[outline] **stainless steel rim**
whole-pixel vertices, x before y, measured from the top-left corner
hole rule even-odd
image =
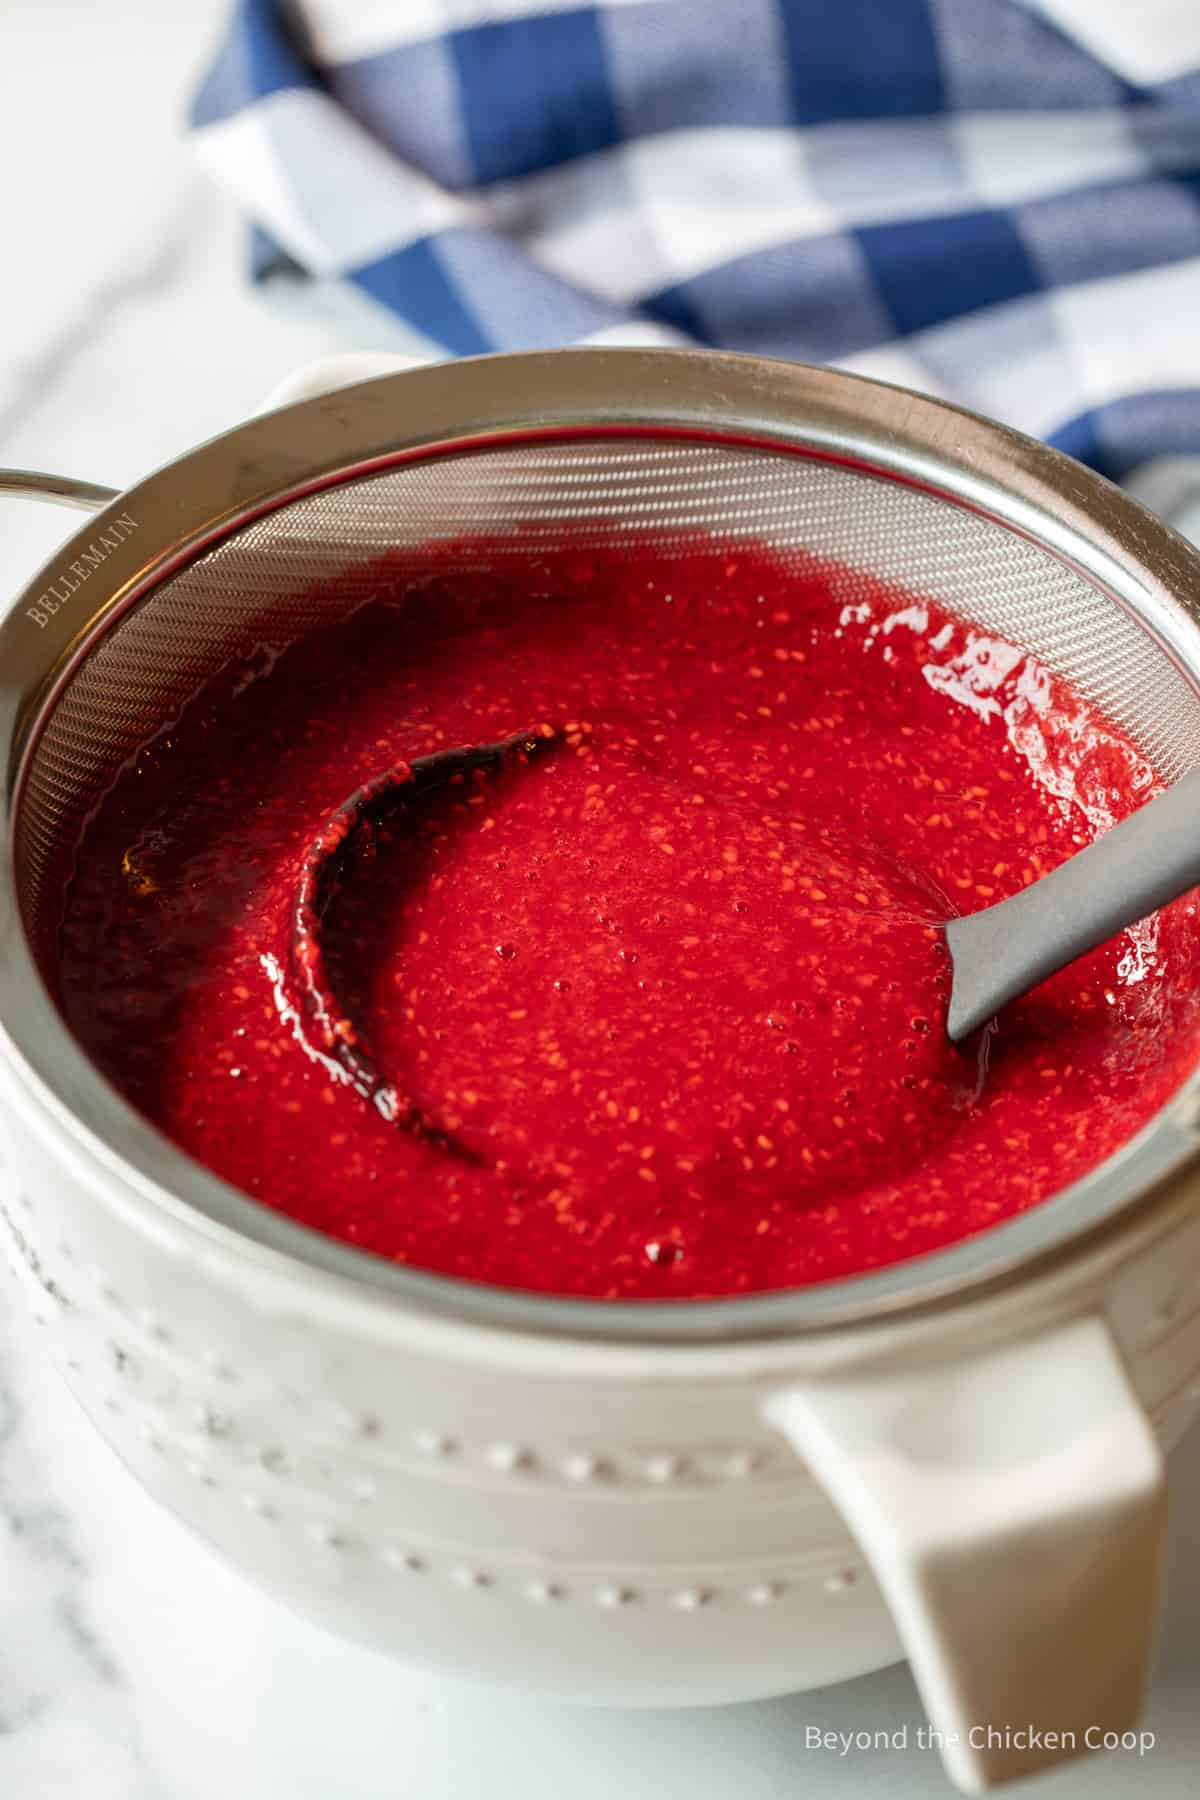
[[[160,1215],[213,1228],[233,1255],[248,1242],[284,1257],[297,1278],[318,1271],[412,1307],[492,1327],[627,1342],[736,1341],[869,1323],[934,1307],[1017,1279],[1125,1222],[1197,1149],[1185,1118],[1200,1075],[1124,1149],[1083,1180],[1023,1216],[950,1248],[870,1275],[748,1298],[656,1303],[559,1299],[487,1287],[389,1263],[310,1231],[249,1199],[180,1152],[112,1090],[71,1037],[36,972],[17,913],[11,835],[23,765],[60,688],[99,634],[165,576],[245,523],[302,493],[396,464],[481,445],[552,436],[677,435],[784,449],[920,486],[1036,542],[1144,621],[1181,670],[1196,661],[1197,622],[1177,596],[1200,592],[1200,556],[1138,504],[1068,459],[996,424],[892,387],[825,370],[752,358],[679,351],[571,351],[476,359],[377,379],[261,417],[203,446],[120,496],[53,557],[0,625],[0,731],[5,749],[6,830],[0,872],[0,1017],[18,1077],[76,1146]]]

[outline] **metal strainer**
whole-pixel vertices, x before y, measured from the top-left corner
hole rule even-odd
[[[50,966],[60,894],[81,828],[118,767],[221,665],[264,644],[279,648],[369,594],[379,553],[397,553],[418,585],[435,543],[479,537],[492,557],[579,542],[582,528],[614,547],[710,538],[717,555],[732,536],[763,542],[779,556],[836,562],[839,598],[853,604],[878,580],[936,600],[1033,653],[1119,724],[1167,780],[1200,762],[1200,556],[1124,495],[1064,458],[999,427],[906,392],[827,371],[691,352],[589,351],[481,359],[373,381],[260,418],[197,450],[112,502],[41,574],[0,629],[1,713],[9,811],[0,1006],[16,1047],[89,1127],[183,1197],[259,1238],[427,1298],[443,1279],[388,1267],[312,1237],[235,1195],[136,1121],[75,1048],[31,965]],[[854,1297],[829,1289],[688,1308],[804,1323],[984,1277],[1125,1205],[1191,1147],[1180,1128],[1160,1119],[1116,1178],[1104,1168],[1049,1204],[976,1242],[854,1283]],[[578,1306],[471,1291],[473,1308],[528,1307],[566,1321]],[[658,1309],[635,1308],[643,1330]]]

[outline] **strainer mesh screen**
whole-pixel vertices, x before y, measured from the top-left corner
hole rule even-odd
[[[996,524],[916,488],[807,457],[678,440],[594,440],[469,451],[350,480],[279,507],[163,582],[105,636],[71,680],[44,729],[31,763],[17,830],[17,870],[30,936],[44,955],[79,831],[121,763],[174,716],[208,674],[264,644],[281,647],[370,595],[380,554],[399,550],[419,580],[422,545],[475,537],[490,557],[590,541],[660,550],[710,537],[715,555],[732,537],[760,541],[784,559],[834,561],[837,598],[852,603],[879,581],[931,598],[1030,651],[1122,726],[1167,779],[1200,762],[1200,699],[1147,630],[1111,600],[1045,552]]]

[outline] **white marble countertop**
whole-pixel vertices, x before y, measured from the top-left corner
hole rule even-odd
[[[5,1311],[0,1314],[0,1793],[15,1800],[335,1800],[481,1800],[494,1791],[535,1800],[739,1796],[768,1800],[799,1794],[920,1800],[950,1792],[928,1752],[806,1752],[805,1730],[915,1729],[921,1713],[905,1669],[790,1700],[687,1714],[586,1712],[441,1680],[341,1645],[260,1597],[144,1497],[84,1423],[28,1328]],[[185,93],[221,22],[223,0],[164,6],[160,0],[2,0],[0,45],[6,87],[0,125],[7,259],[0,295],[0,460],[120,484],[244,415],[291,366],[336,349],[404,347],[395,328],[334,296],[286,309],[245,285],[238,221],[190,168],[177,131]],[[1138,1781],[1159,1800],[1194,1794],[1200,1735],[1200,1432],[1174,1458],[1174,1517],[1166,1625],[1148,1720],[1159,1741],[1145,1764],[1112,1757],[1048,1780],[1045,1793],[1113,1800]],[[5,502],[0,581],[7,592],[23,581],[71,523],[67,514]]]

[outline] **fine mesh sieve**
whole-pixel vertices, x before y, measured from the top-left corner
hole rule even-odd
[[[447,575],[446,542],[460,544],[463,567],[589,541],[641,556],[756,541],[797,569],[825,565],[836,602],[856,604],[879,585],[935,601],[1027,651],[1105,712],[1168,781],[1200,763],[1200,560],[1168,530],[1094,476],[1001,428],[875,383],[750,359],[657,352],[584,352],[491,359],[395,376],[262,418],[197,451],[117,501],[125,538],[98,574],[86,574],[85,531],[29,592],[34,630],[16,614],[0,630],[0,659],[25,660],[9,722],[11,893],[42,971],[51,969],[60,902],[81,830],[120,765],[169,722],[210,675],[262,648],[280,649],[376,592],[380,555],[388,553],[388,592],[407,585],[417,606],[426,574]],[[71,1067],[70,1105],[104,1135],[134,1145],[142,1166],[241,1230],[338,1269],[366,1260],[336,1244],[300,1242],[289,1223],[243,1201],[127,1116],[91,1076],[41,993],[0,955],[0,1000],[26,1034],[31,1063],[53,1084]],[[1069,1193],[983,1239],[854,1284],[886,1298],[978,1275],[1024,1250],[1041,1249],[1118,1207],[1192,1147],[1167,1131],[1149,1162],[1102,1168]],[[762,1319],[819,1320],[845,1303],[814,1290],[752,1302],[703,1303],[696,1312],[751,1306]],[[366,1277],[419,1295],[443,1279],[376,1265]],[[40,619],[72,568],[79,617]],[[643,1303],[637,1328],[658,1329]],[[517,1310],[543,1304],[508,1295]]]
[[[708,544],[716,557],[733,538],[763,543],[786,563],[814,557],[835,565],[834,596],[847,604],[863,599],[879,581],[938,600],[998,636],[1028,649],[1124,728],[1165,778],[1175,778],[1200,759],[1200,695],[1138,619],[1044,551],[1001,526],[919,489],[819,461],[722,445],[622,439],[477,450],[344,483],[284,505],[234,535],[158,586],[102,640],[61,694],[31,759],[17,830],[17,866],[27,922],[42,951],[72,847],[117,766],[166,723],[217,668],[265,643],[276,649],[363,600],[378,582],[377,561],[382,552],[400,552],[400,578],[420,584],[429,548],[448,539],[463,541],[463,562],[591,541],[641,554]]]

